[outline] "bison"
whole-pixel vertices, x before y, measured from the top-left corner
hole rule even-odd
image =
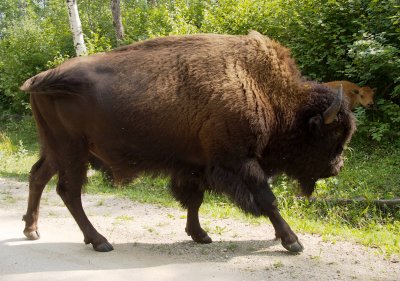
[[[363,107],[368,108],[374,105],[374,98],[375,90],[367,86],[360,87],[353,83],[348,81],[333,81],[322,84],[331,88],[336,89],[342,86],[344,93],[347,97],[349,101],[349,105],[352,110],[356,108],[360,103]]]
[[[317,179],[337,175],[343,164],[342,151],[354,131],[353,116],[342,96],[319,84],[309,82],[307,88],[287,48],[255,31],[246,36],[213,35],[209,34],[158,38],[118,48],[110,52],[71,59],[56,68],[41,73],[27,80],[20,89],[29,93],[33,114],[36,121],[41,147],[40,159],[33,165],[30,174],[28,208],[23,218],[25,222],[24,233],[28,239],[39,239],[38,220],[40,198],[44,187],[53,175],[58,174],[57,191],[82,231],[86,245],[90,243],[96,251],[110,251],[114,248],[91,224],[82,208],[81,191],[84,183],[89,159],[97,159],[111,171],[114,182],[126,182],[142,173],[169,175],[172,195],[187,209],[186,233],[197,243],[211,243],[211,239],[200,225],[198,213],[205,190],[225,194],[244,211],[256,216],[265,216],[269,218],[284,248],[292,252],[302,252],[303,246],[279,212],[276,199],[268,184],[268,178],[283,173],[299,181],[303,193],[308,196],[313,192]]]

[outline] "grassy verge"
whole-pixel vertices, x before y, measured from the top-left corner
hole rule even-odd
[[[400,256],[400,208],[380,208],[370,203],[339,204],[330,202],[326,199],[337,198],[351,198],[364,197],[368,199],[400,198],[400,148],[386,144],[370,143],[357,135],[346,152],[347,162],[344,169],[338,177],[319,181],[315,196],[318,201],[297,200],[296,195],[296,184],[283,176],[276,179],[272,186],[278,198],[282,214],[295,231],[319,234],[327,240],[332,241],[343,239],[359,243],[374,248],[388,255],[395,254]],[[30,168],[37,159],[38,149],[34,125],[28,116],[18,120],[1,122],[0,129],[0,177],[9,177],[27,181]],[[85,188],[86,193],[108,193],[117,194],[139,202],[155,204],[172,207],[178,207],[177,203],[171,196],[168,190],[168,178],[159,178],[139,177],[130,184],[120,188],[114,188],[105,180],[99,172],[90,178]],[[266,223],[267,219],[259,219],[247,216],[229,202],[225,197],[208,194],[200,211],[204,215],[208,215],[216,219],[223,218],[234,218],[246,220],[255,224]]]
[[[21,117],[3,116],[0,120],[0,177],[11,177],[26,181],[31,167],[37,160],[39,147],[37,140],[35,126],[32,117],[28,116]]]

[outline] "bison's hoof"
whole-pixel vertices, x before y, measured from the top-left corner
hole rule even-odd
[[[95,251],[102,252],[108,252],[114,250],[113,246],[108,242],[107,241],[100,244],[96,245],[93,244],[93,247]]]
[[[209,237],[207,233],[205,233],[205,234],[201,236],[191,235],[191,236],[193,240],[194,241],[201,244],[207,244],[212,243],[212,239]]]
[[[24,235],[30,240],[36,240],[40,239],[40,235],[39,231],[35,230],[37,231],[24,231]]]
[[[282,242],[282,246],[287,250],[290,252],[297,253],[302,252],[304,250],[304,246],[298,241],[288,244],[284,244],[286,243]]]

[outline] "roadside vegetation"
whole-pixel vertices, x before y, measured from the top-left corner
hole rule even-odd
[[[371,200],[400,198],[400,6],[397,0],[311,1],[289,1],[177,0],[129,1],[121,1],[121,14],[125,30],[123,44],[171,34],[210,33],[247,34],[249,30],[256,30],[277,40],[290,48],[304,75],[317,81],[347,80],[376,89],[375,105],[372,109],[357,108],[355,112],[358,128],[352,141],[345,151],[346,159],[345,167],[339,176],[319,181],[313,201],[297,198],[297,184],[284,176],[277,177],[272,183],[274,191],[278,198],[282,214],[296,231],[320,234],[331,242],[340,239],[350,240],[375,248],[380,252],[400,255],[400,206],[378,206]],[[15,5],[15,0],[3,0],[0,4],[0,177],[27,181],[30,168],[37,159],[39,151],[34,124],[27,96],[18,89],[24,80],[41,71],[55,66],[74,55],[74,51],[65,3],[58,1],[23,1],[26,5]],[[90,54],[110,50],[118,45],[114,34],[109,1],[93,0],[78,0],[84,36]],[[113,188],[100,173],[96,172],[85,187],[86,192],[121,194],[136,201],[174,207],[179,207],[169,194],[167,177],[151,178],[143,176],[124,187]],[[258,219],[246,216],[222,196],[212,194],[207,196],[200,212],[216,218],[235,217],[255,223],[267,223],[267,219]],[[363,202],[342,203],[336,199],[351,199],[364,198]]]

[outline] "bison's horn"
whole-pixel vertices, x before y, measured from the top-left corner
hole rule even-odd
[[[338,94],[330,106],[324,111],[323,116],[324,122],[325,124],[329,124],[333,122],[335,119],[341,107],[343,94],[343,87],[341,83],[340,88]]]

